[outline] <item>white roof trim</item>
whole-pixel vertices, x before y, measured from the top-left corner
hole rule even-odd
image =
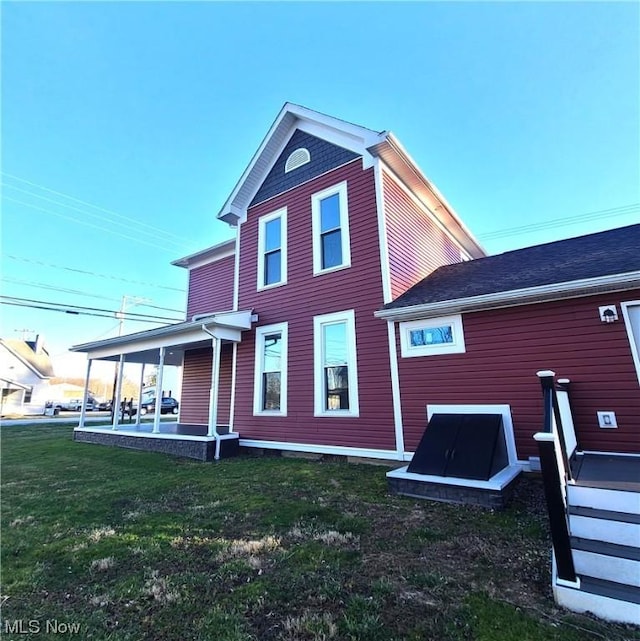
[[[51,375],[46,375],[41,371],[33,364],[31,363],[2,339],[0,339],[0,344],[5,347],[9,353],[13,356],[38,377],[43,380],[47,380],[55,377],[55,372]],[[49,356],[48,351],[47,354]]]
[[[192,320],[123,336],[72,346],[69,351],[78,352],[86,352],[89,359],[103,359],[122,354],[132,354],[172,346],[178,347],[193,343],[210,342],[213,334],[222,340],[240,342],[242,331],[248,330],[257,319],[252,310],[220,312],[208,315],[195,315]]]
[[[177,259],[171,262],[172,265],[185,268],[190,269],[214,262],[221,259],[235,254],[235,247],[236,239],[234,238],[199,251],[182,258]]]
[[[480,295],[476,296],[376,311],[374,315],[378,318],[394,321],[403,321],[442,316],[448,314],[487,310],[496,308],[538,303],[559,299],[589,296],[604,292],[621,291],[640,287],[640,271],[578,280]]]
[[[0,378],[3,383],[8,383],[10,390],[12,386],[18,389],[21,389],[25,391],[33,390],[33,386],[25,385],[14,380],[5,378]],[[4,386],[6,390],[6,386]]]
[[[234,226],[244,219],[247,208],[281,152],[295,130],[300,129],[351,150],[363,156],[367,167],[373,160],[367,149],[383,141],[387,134],[378,132],[290,103],[286,103],[275,120],[217,217]]]
[[[486,256],[486,252],[453,208],[435,186],[424,174],[417,164],[394,135],[389,131],[384,140],[368,150],[374,155],[379,157],[384,163],[386,168],[402,182],[420,201],[456,240],[465,251],[473,258],[480,258]],[[433,210],[428,203],[429,194],[443,205]]]

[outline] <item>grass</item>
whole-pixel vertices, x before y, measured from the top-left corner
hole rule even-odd
[[[2,629],[6,638],[26,638],[14,627],[17,620],[39,624],[38,639],[62,638],[44,626],[51,621],[80,625],[76,638],[104,641],[178,640],[247,641],[395,641],[603,640],[639,639],[638,630],[560,611],[553,603],[550,589],[548,536],[541,487],[537,479],[522,480],[511,507],[502,513],[388,496],[383,467],[271,457],[239,457],[208,465],[156,454],[74,443],[68,425],[33,425],[2,429],[2,592],[4,596]]]

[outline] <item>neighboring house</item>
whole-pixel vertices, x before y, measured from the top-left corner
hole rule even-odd
[[[0,415],[19,414],[43,414],[46,402],[49,395],[49,381],[54,375],[52,363],[49,355],[44,346],[43,336],[38,335],[34,341],[28,341],[5,339],[0,339],[0,381],[2,392],[0,403]]]
[[[206,439],[230,432],[242,446],[409,460],[426,425],[428,406],[499,406],[511,440],[512,458],[524,463],[536,453],[532,436],[539,428],[543,408],[535,371],[552,368],[573,380],[579,436],[589,448],[640,453],[637,339],[638,301],[640,297],[640,225],[488,257],[448,203],[390,132],[379,133],[291,104],[286,104],[217,217],[235,229],[235,238],[174,262],[190,271],[186,323],[74,347],[95,359],[160,364],[158,386],[162,386],[162,364],[184,364],[180,424]],[[606,431],[598,427],[598,411],[614,412],[619,428]],[[602,323],[599,308],[609,305],[618,319]]]

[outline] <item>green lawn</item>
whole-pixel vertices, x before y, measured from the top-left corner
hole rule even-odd
[[[72,443],[70,426],[35,425],[2,428],[2,558],[3,630],[5,638],[183,641],[324,640],[558,640],[566,641],[639,639],[638,631],[561,611],[554,606],[550,591],[548,534],[539,480],[522,480],[510,509],[502,513],[388,496],[383,467],[271,457],[241,457],[207,465],[162,455]],[[33,635],[20,634],[16,622],[22,621],[23,630],[32,625]],[[61,634],[66,625],[78,625],[80,631]]]

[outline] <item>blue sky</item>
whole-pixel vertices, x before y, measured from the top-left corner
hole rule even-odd
[[[639,5],[635,3],[206,3],[51,2],[2,4],[2,295],[116,310],[123,295],[147,298],[154,306],[180,310],[185,304],[186,272],[170,265],[170,261],[231,237],[231,230],[214,218],[286,100],[377,130],[391,129],[490,253],[637,222],[640,217],[640,85]],[[69,345],[115,334],[118,321],[2,305],[2,337],[17,338],[22,328],[45,334],[53,354],[63,355]],[[131,311],[178,317],[178,313],[129,304]],[[125,332],[150,327],[127,321]],[[540,225],[535,234],[509,229]]]

